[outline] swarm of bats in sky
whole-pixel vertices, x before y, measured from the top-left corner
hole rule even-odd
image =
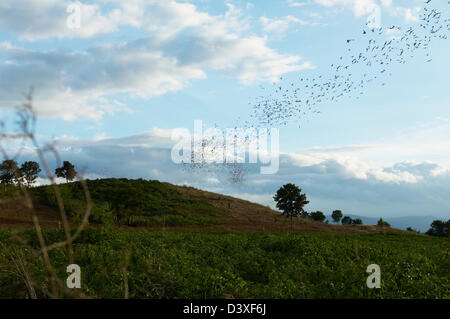
[[[346,53],[338,57],[337,61],[330,65],[331,75],[326,76],[306,77],[300,76],[295,82],[285,83],[281,77],[279,83],[275,83],[269,88],[261,86],[263,93],[254,100],[248,103],[254,106],[252,117],[257,120],[257,125],[274,126],[280,126],[285,125],[292,121],[297,121],[307,114],[322,112],[317,108],[324,103],[336,103],[344,97],[352,96],[357,98],[364,93],[365,86],[373,82],[379,82],[382,86],[386,85],[386,80],[392,75],[391,67],[396,64],[398,65],[405,64],[413,58],[423,54],[424,64],[432,61],[430,50],[434,41],[447,39],[450,28],[450,19],[445,17],[443,13],[431,7],[431,0],[427,0],[419,16],[420,22],[412,26],[404,27],[392,25],[386,28],[371,28],[368,22],[356,39],[344,39],[347,48]]]
[[[379,82],[383,87],[392,72],[392,66],[406,64],[417,56],[422,56],[425,64],[432,61],[430,50],[434,41],[447,39],[450,28],[450,19],[444,17],[443,13],[431,7],[431,0],[427,0],[419,16],[420,22],[407,27],[393,25],[386,27],[374,28],[368,22],[358,35],[351,39],[344,39],[346,47],[345,53],[337,57],[337,61],[330,65],[331,72],[326,76],[307,77],[301,76],[294,82],[286,83],[281,77],[279,82],[267,87],[261,86],[262,93],[254,100],[249,103],[253,106],[252,120],[246,122],[240,127],[272,127],[285,125],[293,121],[297,122],[307,114],[322,112],[317,109],[322,103],[335,103],[345,97],[352,97],[359,98],[370,83]],[[248,170],[248,164],[237,163],[213,164],[205,162],[184,164],[184,168],[191,173],[197,171],[204,175],[206,173],[213,174],[219,177],[224,173],[232,184],[241,184]],[[214,155],[216,151],[213,141],[206,139],[203,142]]]

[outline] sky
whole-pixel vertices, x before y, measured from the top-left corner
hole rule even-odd
[[[359,98],[347,97],[335,102],[326,101],[317,106],[321,113],[310,113],[279,126],[280,146],[279,170],[276,174],[262,175],[256,167],[248,166],[240,183],[232,182],[223,171],[187,168],[171,161],[172,131],[179,128],[194,130],[194,120],[201,120],[205,127],[228,128],[238,126],[251,118],[253,101],[279,86],[298,85],[301,77],[332,77],[330,66],[348,51],[347,39],[355,39],[354,46],[365,45],[362,31],[375,6],[380,9],[379,22],[388,37],[396,37],[387,30],[392,25],[420,28],[419,15],[423,12],[424,0],[315,0],[239,1],[97,0],[72,2],[64,0],[1,0],[0,5],[0,114],[5,124],[3,131],[14,131],[15,107],[23,102],[23,94],[33,87],[34,108],[38,116],[36,134],[42,145],[53,140],[62,159],[71,161],[90,178],[117,177],[155,179],[223,193],[273,206],[272,196],[281,185],[290,182],[299,185],[311,201],[306,210],[320,210],[327,213],[340,208],[344,213],[368,216],[391,216],[430,215],[450,219],[450,96],[448,85],[450,40],[438,39],[430,46],[431,59],[420,54],[409,57],[406,63],[389,67],[390,78],[366,86]],[[72,3],[80,10],[80,26],[74,28],[67,25],[75,11],[67,10]],[[24,145],[19,160],[37,159],[32,145]],[[432,0],[431,5],[450,17],[448,2]],[[15,153],[19,145],[9,141],[2,141],[8,152]],[[52,166],[56,162],[47,154]]]

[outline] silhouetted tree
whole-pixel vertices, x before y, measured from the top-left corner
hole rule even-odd
[[[67,182],[71,181],[76,177],[77,173],[73,164],[68,161],[64,161],[62,167],[55,169],[55,173],[57,177],[61,177],[66,179],[66,183]]]
[[[439,220],[434,220],[430,226],[432,227],[425,233],[428,235],[442,237],[448,237],[449,235],[450,219],[446,222]]]
[[[12,160],[4,160],[0,165],[0,181],[2,184],[9,185],[16,183],[14,182],[19,182],[21,179],[21,174],[16,161]]]
[[[362,220],[358,218],[356,219],[352,219],[352,224],[359,225],[363,224],[362,223]]]
[[[21,165],[20,170],[24,179],[27,183],[28,188],[29,187],[34,183],[38,176],[38,175],[41,171],[41,170],[38,163],[34,161],[26,161]]]
[[[332,213],[332,218],[335,223],[339,223],[339,222],[343,216],[342,211],[340,210],[334,210]]]
[[[291,231],[292,229],[292,218],[297,217],[303,213],[304,213],[303,207],[309,203],[305,194],[301,194],[301,189],[295,185],[291,183],[284,185],[279,189],[274,197],[274,201],[277,203],[276,206],[278,209],[282,210],[282,214],[291,219]]]
[[[352,218],[348,216],[346,216],[342,218],[341,223],[344,225],[348,225],[352,223]]]
[[[319,211],[314,212],[310,213],[310,218],[316,221],[323,222],[326,218],[326,217],[323,212]]]

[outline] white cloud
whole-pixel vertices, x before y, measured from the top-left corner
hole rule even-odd
[[[228,10],[223,15],[213,16],[206,12],[199,11],[195,5],[191,3],[168,0],[130,0],[126,1],[116,0],[93,0],[94,4],[85,4],[79,1],[57,0],[3,0],[0,4],[0,26],[18,35],[20,39],[33,41],[51,38],[86,38],[118,31],[120,27],[127,26],[156,33],[163,38],[173,36],[180,32],[189,28],[204,27],[220,30],[221,33],[234,31],[244,28],[247,24],[246,19],[242,19],[241,10],[227,3]],[[80,7],[81,24],[80,28],[71,29],[67,25],[68,17],[72,14],[66,10],[71,3]]]
[[[260,82],[277,81],[282,74],[313,67],[308,61],[302,62],[299,56],[281,54],[267,45],[267,38],[244,34],[248,27],[249,20],[242,16],[242,11],[227,3],[228,10],[222,15],[214,16],[200,11],[192,4],[173,1],[151,1],[131,0],[127,2],[112,0],[102,0],[119,7],[108,16],[114,27],[98,31],[112,31],[120,24],[145,29],[148,35],[129,42],[103,44],[80,51],[46,50],[31,50],[7,43],[0,43],[0,106],[16,105],[24,92],[31,86],[35,87],[35,105],[40,115],[72,120],[81,117],[99,119],[106,114],[126,109],[124,105],[113,99],[115,94],[127,94],[133,97],[146,98],[180,90],[188,86],[192,81],[206,78],[209,70],[219,71],[248,85]],[[30,18],[23,29],[15,26],[13,22],[24,18],[19,11],[9,12],[15,19],[3,21],[3,25],[17,32],[21,38],[37,39],[45,37],[68,36],[61,25],[51,25],[41,31],[32,24],[53,19],[53,8],[57,2],[49,0],[39,5],[37,1],[30,2],[30,9],[38,6],[39,19]],[[86,36],[96,34],[94,26],[84,31]],[[11,6],[2,4],[6,9]]]
[[[307,22],[290,15],[280,18],[268,18],[264,16],[260,17],[260,22],[262,25],[264,31],[267,32],[283,33],[287,31],[289,29],[290,25],[314,25],[313,23]]]
[[[305,6],[309,4],[309,1],[299,2],[301,1],[288,0],[288,5],[291,7],[301,7]]]
[[[135,48],[136,42],[125,45],[112,45],[94,48],[84,52],[74,52],[68,53],[56,51],[41,52],[22,49],[6,44],[0,45],[0,58],[6,57],[14,63],[6,65],[0,65],[0,102],[2,107],[16,106],[22,96],[22,92],[32,85],[35,89],[35,106],[40,116],[58,116],[68,121],[80,117],[99,119],[106,113],[113,113],[124,108],[122,104],[109,100],[108,95],[118,93],[127,93],[147,97],[181,89],[189,80],[204,78],[205,74],[201,69],[187,65],[180,65],[176,59],[162,56],[156,50],[148,49],[145,44],[139,48]]]
[[[414,174],[405,170],[400,170],[389,167],[381,167],[360,159],[354,156],[343,156],[331,153],[318,153],[314,152],[310,153],[306,152],[306,154],[286,154],[287,158],[283,163],[289,163],[295,167],[308,168],[309,174],[331,174],[343,179],[355,179],[371,181],[376,181],[386,183],[417,183],[424,177],[419,174]],[[446,172],[446,170],[439,170],[437,165],[432,167],[433,171],[438,174]]]
[[[107,16],[103,15],[100,6],[95,4],[85,4],[79,1],[51,0],[2,0],[0,3],[0,26],[18,35],[19,39],[34,41],[42,39],[53,38],[86,38],[101,34],[117,31],[117,22],[114,18],[115,11],[111,11]],[[68,5],[73,3],[77,5],[81,8],[82,26],[78,29],[70,29],[67,25],[67,18],[71,15],[67,11]]]
[[[362,16],[370,13],[376,5],[376,2],[373,0],[315,0],[316,3],[328,7],[337,6],[341,6],[352,10],[357,17],[361,17]]]
[[[382,8],[387,11],[389,15],[396,16],[400,16],[404,18],[405,22],[409,23],[418,21],[418,14],[421,8],[419,7],[412,7],[414,8],[398,6],[394,5],[393,0],[381,0],[381,7],[379,6],[379,2],[374,0],[313,0],[318,4],[326,7],[330,7],[339,6],[347,9],[352,10],[356,17],[361,17],[367,15],[373,12],[374,8],[378,7]]]
[[[406,23],[417,22],[419,19],[418,15],[421,9],[420,7],[409,8],[400,6],[397,6],[393,5],[393,1],[391,0],[382,0],[382,6],[393,16],[399,16],[403,17]]]
[[[0,44],[0,58],[12,61],[8,64],[0,64],[0,96],[1,106],[15,106],[27,87],[34,86],[36,90],[36,106],[39,114],[46,116],[58,116],[68,120],[79,117],[100,118],[107,112],[114,112],[123,108],[120,103],[110,101],[109,96],[118,93],[126,93],[136,97],[146,98],[180,90],[189,85],[190,81],[206,78],[206,70],[217,70],[236,78],[241,82],[248,85],[262,81],[277,81],[281,74],[313,67],[307,62],[299,64],[300,57],[283,55],[267,47],[265,38],[255,37],[241,38],[231,35],[206,36],[200,35],[191,35],[192,42],[187,45],[182,37],[164,41],[157,41],[153,38],[143,38],[130,43],[105,45],[89,49],[85,51],[68,53],[57,51],[40,52],[14,47],[6,43]]]

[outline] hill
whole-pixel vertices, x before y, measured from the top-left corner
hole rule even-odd
[[[449,240],[386,228],[364,225],[338,226],[302,219],[295,220],[293,232],[287,232],[290,228],[288,219],[267,207],[236,198],[156,181],[117,179],[87,180],[92,197],[93,211],[89,224],[72,243],[73,258],[82,269],[82,288],[74,296],[65,289],[55,289],[55,296],[63,297],[112,298],[246,298],[448,298],[449,276]],[[0,205],[0,226],[0,242],[0,298],[47,298],[46,291],[51,278],[43,258],[36,258],[36,253],[40,248],[40,240],[32,226],[29,214],[22,211],[16,190],[11,188],[2,193]],[[65,232],[60,228],[55,195],[51,185],[29,189],[43,226],[42,236],[48,246],[65,240]],[[72,223],[76,224],[85,205],[83,190],[79,182],[60,185],[61,194]],[[49,251],[49,257],[57,278],[64,284],[67,277],[67,266],[70,262],[68,247],[57,247]],[[367,266],[374,263],[381,265],[383,277],[382,289],[367,289]]]
[[[167,229],[182,230],[186,229],[264,231],[283,231],[291,229],[289,221],[278,212],[262,205],[220,194],[208,192],[185,186],[178,186],[153,180],[103,179],[87,181],[93,205],[92,213],[89,220],[92,225],[109,224],[119,226],[152,229]],[[29,189],[43,225],[49,227],[60,227],[56,197],[52,186],[42,186]],[[293,231],[364,233],[381,231],[376,226],[358,225],[345,226],[328,224],[298,218],[293,220]],[[76,223],[80,218],[86,204],[82,185],[78,182],[59,185],[65,208],[71,220]],[[2,208],[0,212],[0,224],[18,227],[26,227],[31,225],[31,220],[29,214],[22,211],[16,204],[17,200],[11,194],[1,202]]]

